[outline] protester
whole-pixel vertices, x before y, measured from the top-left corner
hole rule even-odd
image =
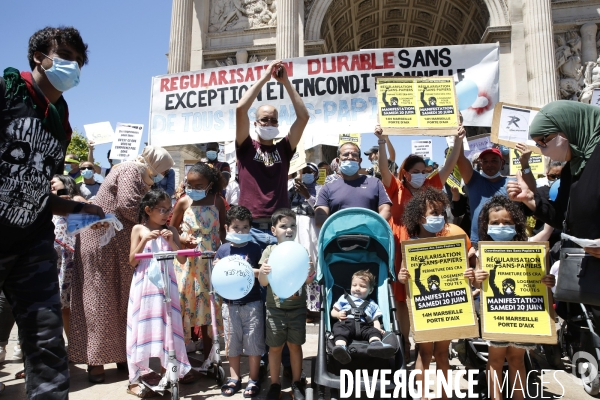
[[[331,166],[325,161],[323,161],[318,164],[318,169],[325,169],[326,171],[326,176],[328,176],[332,174]]]
[[[108,213],[113,214],[123,224],[123,229],[117,232],[107,245],[100,247],[100,238],[106,233],[104,229],[80,232],[75,254],[75,267],[73,271],[71,303],[71,330],[73,334],[69,342],[69,357],[72,362],[88,364],[88,380],[93,383],[100,383],[105,381],[104,364],[117,363],[119,369],[126,370],[126,329],[128,301],[131,282],[134,270],[129,263],[129,255],[131,243],[131,231],[138,221],[139,203],[151,186],[159,180],[160,171],[164,171],[172,167],[174,161],[165,149],[154,146],[147,146],[136,160],[122,163],[106,177],[94,201]]]
[[[80,165],[80,171],[83,181],[79,185],[79,190],[86,201],[92,201],[97,194],[100,187],[101,183],[96,181],[94,174],[95,168],[94,164],[88,161],[83,161]]]
[[[445,210],[448,205],[448,198],[442,191],[432,187],[428,187],[416,193],[406,206],[403,216],[403,223],[410,239],[419,239],[459,235],[465,235],[467,250],[471,247],[471,243],[463,230],[457,226],[447,222]],[[423,342],[419,343],[417,359],[415,365],[415,370],[422,371],[428,370],[432,357],[435,356],[436,370],[442,372],[448,380],[450,368],[448,355],[449,351],[450,340],[432,342]],[[398,275],[399,284],[406,284],[409,279],[419,280],[419,275],[412,277],[403,263]],[[422,373],[418,373],[415,381],[420,382],[421,387],[426,387]],[[464,272],[465,277],[473,280],[474,274],[472,269],[468,268]],[[446,392],[442,391],[442,399],[447,399]],[[460,147],[456,139],[455,146]],[[424,393],[421,397],[426,397]]]
[[[153,185],[152,189],[161,189],[165,191],[170,197],[173,197],[175,193],[175,172],[173,168],[171,168],[166,171],[162,172],[158,175],[162,177],[162,178],[159,182]]]
[[[267,287],[267,312],[266,343],[269,347],[269,360],[271,380],[271,385],[267,394],[267,400],[277,400],[281,397],[280,368],[284,343],[289,347],[292,373],[292,395],[295,400],[304,400],[304,388],[300,381],[302,373],[302,347],[306,339],[306,292],[303,287],[292,296],[284,300],[276,296],[269,284],[268,276],[271,271],[271,267],[268,263],[269,256],[277,245],[271,245],[265,249],[261,257],[259,279],[260,284]],[[276,236],[278,244],[295,239],[297,233],[296,218],[295,213],[289,209],[279,209],[272,215],[272,233]],[[309,272],[305,284],[311,283],[316,273],[312,266],[307,266]]]
[[[65,156],[64,173],[74,179],[77,184],[82,183],[84,179],[79,168],[80,164],[79,159],[75,154],[69,154]]]
[[[543,190],[540,188],[546,188],[547,192],[560,178],[561,172],[564,165],[564,162],[550,160],[550,161],[546,170],[546,175],[542,178],[537,179],[536,182],[537,190]]]
[[[378,160],[379,158],[379,146],[373,146],[368,150],[364,152],[364,155],[368,156],[369,161],[372,163],[372,167],[365,170],[361,168],[361,173],[373,176],[381,177],[380,168]],[[382,136],[386,142],[388,153],[387,168],[394,176],[397,172],[398,167],[395,161],[396,153],[389,136]]]
[[[258,81],[245,92],[236,109],[236,150],[240,193],[239,204],[248,208],[253,216],[253,227],[251,231],[254,241],[263,247],[276,242],[271,232],[271,216],[277,208],[289,208],[289,201],[287,193],[287,178],[290,162],[309,119],[309,114],[300,96],[290,82],[285,65],[277,59],[271,63]],[[249,135],[250,125],[248,114],[255,100],[271,77],[284,86],[294,108],[296,119],[290,126],[289,134],[275,145],[274,140],[279,134],[278,110],[271,105],[262,105],[257,107],[255,115],[254,129],[257,135],[257,140],[253,140]]]
[[[390,225],[394,235],[396,253],[394,265],[396,273],[400,271],[402,258],[400,242],[410,238],[404,226],[403,219],[404,209],[413,196],[430,186],[441,190],[444,183],[453,171],[457,159],[462,150],[462,142],[467,133],[461,125],[454,139],[454,147],[442,168],[435,174],[429,177],[425,171],[426,167],[423,157],[415,155],[409,155],[403,162],[400,168],[398,178],[394,177],[388,169],[385,161],[387,157],[385,146],[387,142],[384,137],[382,128],[378,124],[375,128],[375,134],[378,138],[380,171],[382,176],[381,181],[392,203]],[[410,349],[409,334],[410,322],[406,300],[405,286],[394,281],[393,285],[394,297],[396,301],[397,315],[403,335],[405,349]],[[410,352],[405,352],[407,360]]]
[[[512,388],[512,400],[523,400],[528,380],[524,362],[525,351],[534,350],[536,346],[534,343],[515,343],[503,341],[489,341],[488,360],[486,368],[488,382],[487,386],[491,392],[487,397],[494,400],[503,400],[500,382],[504,382],[502,375],[504,361],[508,360],[508,376],[509,380],[508,387]],[[525,217],[517,205],[504,196],[495,196],[482,207],[479,219],[479,237],[481,241],[527,241]],[[495,266],[490,272],[478,269],[474,276],[478,285],[496,273]],[[555,276],[549,274],[541,278],[541,282],[551,288],[555,286]]]
[[[223,171],[222,175],[225,179],[226,184],[225,191],[225,198],[228,204],[232,205],[238,205],[239,200],[240,188],[238,183],[236,179],[231,179],[231,172]]]
[[[340,178],[341,176],[339,169],[339,166],[340,162],[338,157],[337,157],[333,159],[329,165],[330,165],[331,174],[330,174],[326,177],[325,184],[326,184]]]
[[[169,366],[169,351],[174,350],[176,359],[172,361],[177,367],[177,378],[182,379],[191,368],[185,348],[178,291],[172,259],[159,261],[152,259],[137,260],[134,255],[141,253],[155,253],[161,251],[176,251],[181,249],[178,232],[172,227],[168,227],[166,223],[171,210],[171,197],[161,189],[153,189],[144,195],[139,205],[138,224],[134,226],[131,232],[131,244],[128,263],[135,268],[131,285],[127,315],[127,331],[126,338],[129,381],[127,392],[140,398],[152,397],[158,394],[151,390],[140,381],[143,374],[153,372],[148,365],[151,357],[159,358],[163,372]],[[165,303],[163,273],[168,277],[170,301]],[[167,331],[166,321],[168,312],[171,313],[171,327]],[[176,256],[179,262],[185,262],[185,256]],[[161,272],[162,267],[165,271]]]
[[[260,392],[259,368],[262,354],[265,352],[264,333],[265,322],[258,278],[261,253],[260,246],[252,242],[250,233],[252,216],[248,209],[242,206],[232,206],[227,213],[227,234],[226,238],[229,243],[222,244],[215,256],[215,262],[231,255],[241,256],[253,267],[255,279],[253,287],[247,295],[238,300],[223,299],[222,312],[227,356],[229,361],[230,377],[220,390],[223,396],[230,397],[241,389],[241,373],[240,368],[241,354],[245,353],[249,359],[249,379],[244,394],[244,398],[252,398],[257,396]]]
[[[94,154],[93,154],[95,146],[95,142],[89,139],[87,143],[88,149],[88,154],[87,161],[91,163],[94,167],[94,172],[100,176],[105,177],[110,171],[113,166],[113,161],[110,157],[111,150],[107,151],[107,157],[109,164],[109,168],[103,168],[95,164]]]
[[[315,207],[315,225],[320,228],[329,216],[342,209],[352,207],[366,208],[378,213],[387,221],[390,217],[391,202],[380,180],[376,178],[358,174],[362,160],[360,156],[360,149],[355,143],[344,143],[338,149],[338,156],[340,160],[340,170],[342,179],[338,179],[325,185],[320,191]]]
[[[181,198],[174,207],[171,223],[181,234],[181,243],[188,248],[197,248],[201,251],[217,251],[220,245],[225,242],[226,234],[226,209],[224,201],[221,195],[221,177],[219,171],[200,161],[190,168],[186,177],[186,196]],[[204,357],[208,357],[212,344],[211,340],[208,335],[208,325],[215,322],[220,332],[222,329],[222,322],[220,316],[220,305],[216,303],[217,311],[217,321],[212,321],[210,309],[210,287],[208,265],[208,259],[200,257],[189,257],[185,263],[175,263],[175,270],[179,289],[184,331],[184,339],[187,345],[192,345],[192,330],[197,327],[201,328]],[[190,374],[185,380],[191,381],[195,378]]]
[[[231,172],[231,168],[229,164],[230,163],[218,161],[218,156],[220,151],[219,144],[215,142],[207,143],[206,150],[207,164],[216,169],[221,173],[226,172]]]
[[[69,374],[64,341],[62,335],[62,324],[52,216],[83,212],[104,217],[102,209],[95,205],[79,203],[59,197],[51,193],[50,181],[54,174],[63,174],[66,150],[72,133],[68,118],[68,108],[62,94],[79,83],[80,70],[87,61],[87,46],[76,29],[71,27],[52,28],[46,27],[33,34],[29,42],[28,59],[32,72],[20,72],[13,68],[7,68],[0,82],[0,143],[2,165],[0,207],[0,221],[3,239],[0,243],[0,285],[12,308],[19,330],[25,358],[27,396],[31,399],[67,399],[69,387]],[[23,126],[30,127],[24,132]]]

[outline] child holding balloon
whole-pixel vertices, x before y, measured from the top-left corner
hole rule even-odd
[[[283,348],[287,341],[289,349],[292,372],[292,392],[295,400],[304,400],[304,389],[300,383],[302,371],[302,347],[306,339],[306,293],[303,287],[292,296],[282,301],[272,290],[268,276],[271,271],[271,267],[268,263],[268,259],[277,245],[271,245],[264,250],[260,263],[259,283],[267,288],[267,312],[266,343],[269,347],[269,363],[271,378],[271,384],[266,399],[279,399],[281,394],[281,385],[279,381],[279,375]],[[291,209],[278,209],[272,216],[272,233],[277,239],[278,244],[289,241],[294,241],[297,233],[296,216]],[[305,283],[310,283],[314,278],[315,272],[310,262],[307,266],[309,270]]]
[[[237,300],[230,300],[226,298],[227,294],[219,293],[223,299],[222,312],[226,347],[229,360],[230,377],[221,388],[222,396],[231,397],[241,389],[240,360],[243,351],[249,358],[249,379],[244,394],[244,398],[252,398],[257,396],[260,392],[259,372],[261,356],[265,351],[264,338],[264,317],[259,284],[257,279],[259,272],[258,266],[261,255],[261,250],[259,245],[251,241],[250,231],[252,220],[252,214],[246,207],[233,205],[226,213],[226,239],[229,243],[223,244],[215,254],[215,264],[220,260],[231,255],[241,256],[252,266],[255,276],[254,285],[248,294]]]

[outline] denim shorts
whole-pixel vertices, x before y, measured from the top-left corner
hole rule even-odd
[[[265,322],[263,314],[263,306],[261,301],[255,301],[244,305],[234,305],[223,303],[222,308],[222,314],[224,329],[226,353],[228,357],[236,357],[244,354],[248,356],[261,356],[265,351],[264,328]]]

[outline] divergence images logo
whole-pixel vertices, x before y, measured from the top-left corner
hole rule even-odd
[[[589,384],[591,382],[597,377],[598,373],[598,361],[590,354],[584,351],[579,351],[574,354],[572,360],[572,366],[573,364],[572,373],[575,378],[583,380]]]
[[[519,125],[516,123],[520,121],[520,118],[519,118],[515,116],[510,116],[509,115],[510,121],[508,121],[507,128],[508,129],[510,128],[511,124],[514,124],[516,128],[519,128]]]

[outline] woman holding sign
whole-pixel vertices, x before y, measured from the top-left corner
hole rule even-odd
[[[455,138],[455,144],[446,162],[437,174],[428,177],[425,171],[426,163],[422,157],[415,155],[410,155],[403,161],[397,178],[389,171],[387,163],[388,157],[386,153],[386,141],[381,128],[378,124],[375,128],[375,134],[378,138],[379,152],[379,167],[381,174],[381,180],[392,203],[390,225],[394,234],[396,251],[395,260],[395,272],[399,272],[401,266],[402,256],[400,249],[400,242],[410,238],[402,221],[404,210],[409,201],[418,193],[428,187],[436,188],[441,190],[444,184],[452,172],[462,150],[462,142],[467,133],[461,125]],[[399,321],[406,349],[410,349],[409,334],[410,323],[406,299],[406,291],[404,285],[394,281],[393,287]],[[408,356],[411,352],[405,352]]]

